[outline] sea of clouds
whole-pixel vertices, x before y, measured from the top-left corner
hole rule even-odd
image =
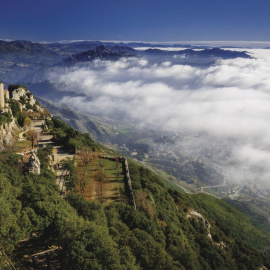
[[[173,61],[156,63],[140,58],[123,58],[116,62],[96,60],[87,67],[71,69],[60,76],[60,81],[67,83],[71,89],[87,94],[91,99],[86,99],[82,97],[65,97],[61,102],[90,114],[105,113],[109,115],[115,111],[119,111],[146,126],[152,125],[161,130],[191,134],[208,134],[204,139],[200,139],[198,135],[194,136],[194,145],[202,144],[201,148],[214,147],[216,152],[226,149],[229,154],[226,157],[226,170],[230,170],[230,176],[236,181],[248,181],[270,183],[270,50],[256,49],[251,49],[247,52],[254,58],[250,59],[239,58],[227,60],[218,60],[210,66],[196,66],[178,64]],[[185,149],[185,141],[180,143]],[[224,164],[224,160],[220,160],[220,164]],[[217,159],[214,155],[212,161]]]

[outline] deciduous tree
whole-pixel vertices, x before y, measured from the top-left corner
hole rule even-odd
[[[37,131],[33,130],[30,130],[26,132],[27,138],[27,140],[31,141],[32,145],[32,150],[34,147],[35,142],[37,144],[39,140],[39,133],[38,135]]]
[[[95,175],[95,179],[98,181],[99,185],[100,195],[102,200],[103,192],[103,190],[104,182],[106,178],[106,174],[104,168],[100,168],[100,170],[99,168]]]

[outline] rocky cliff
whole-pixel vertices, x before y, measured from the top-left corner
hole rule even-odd
[[[7,124],[3,125],[0,124],[0,151],[5,149],[7,145],[8,146],[13,144],[13,143],[16,139],[16,134],[19,129],[15,121],[15,119],[13,119],[12,122]]]
[[[43,116],[47,113],[45,109],[41,107],[32,94],[24,86],[18,85],[10,85],[9,88],[10,95],[10,99],[7,103],[7,110],[0,113],[0,151],[5,150],[7,146],[13,146],[17,139],[17,135],[19,130],[23,130],[25,131],[31,127],[31,119]]]

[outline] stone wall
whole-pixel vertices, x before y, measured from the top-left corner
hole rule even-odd
[[[126,158],[122,158],[122,161],[124,173],[125,178],[127,182],[130,194],[131,197],[133,202],[134,208],[136,211],[136,204],[133,191],[132,184],[129,172],[128,163],[127,159]]]

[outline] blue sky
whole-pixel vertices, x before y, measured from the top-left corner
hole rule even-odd
[[[0,39],[22,39],[36,41],[81,40],[127,40],[150,41],[189,41],[208,40],[233,41],[237,40],[256,41],[270,41],[270,18],[269,14],[270,6],[270,0],[245,1],[239,0],[232,1],[208,0],[191,1],[173,0],[95,0],[23,0],[1,0],[0,33]]]

